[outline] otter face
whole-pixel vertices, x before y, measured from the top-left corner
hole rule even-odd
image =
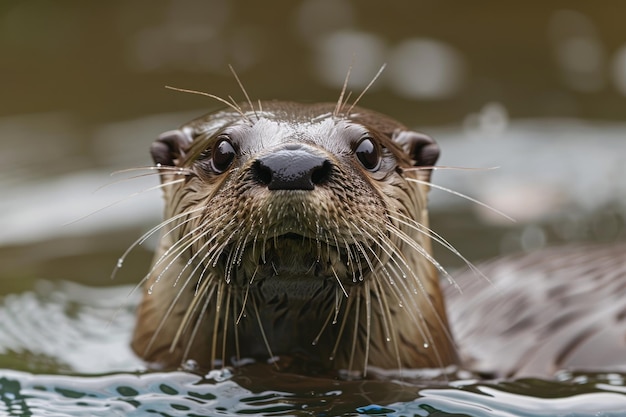
[[[336,117],[331,106],[273,102],[263,104],[263,111],[221,112],[196,120],[179,130],[164,133],[150,149],[161,174],[167,204],[162,245],[153,265],[151,290],[161,293],[158,304],[168,304],[150,309],[160,311],[159,328],[153,330],[147,351],[154,351],[159,330],[175,327],[175,337],[163,339],[172,343],[171,356],[192,358],[203,363],[217,358],[216,341],[222,340],[224,361],[231,356],[297,355],[321,363],[333,361],[341,367],[351,367],[356,353],[367,367],[372,333],[384,333],[385,340],[394,339],[395,347],[387,346],[389,359],[373,365],[389,367],[408,360],[396,352],[400,337],[391,330],[395,312],[423,297],[427,302],[409,315],[418,326],[426,347],[429,332],[424,310],[433,310],[436,316],[444,313],[429,300],[433,285],[425,280],[431,269],[427,235],[426,186],[408,183],[407,176],[425,182],[429,177],[430,169],[416,170],[415,166],[433,166],[438,156],[438,147],[430,138],[408,130],[385,116],[357,108],[348,116]],[[348,323],[356,329],[354,339],[345,328]],[[182,169],[181,173],[167,167]]]
[[[222,124],[196,122],[193,129],[169,132],[158,140],[151,150],[156,163],[169,166],[175,161],[192,172],[180,189],[183,195],[169,216],[192,213],[193,220],[181,226],[179,236],[195,240],[190,247],[195,255],[193,261],[208,266],[207,271],[214,269],[229,284],[247,286],[253,275],[259,286],[270,280],[335,281],[342,285],[352,285],[364,280],[376,264],[370,259],[373,255],[385,257],[383,250],[369,250],[387,233],[387,205],[382,184],[401,182],[400,168],[412,160],[388,135],[364,124],[317,114],[314,120],[305,120],[297,110],[291,118],[271,112],[249,115],[250,120],[232,120],[234,114],[216,115],[214,119],[224,119]],[[434,162],[437,155],[432,153],[433,141],[423,136],[406,145],[422,161]],[[427,146],[430,154],[422,157]]]

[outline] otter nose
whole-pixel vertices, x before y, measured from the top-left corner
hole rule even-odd
[[[318,155],[298,144],[290,144],[276,151],[263,156],[254,161],[252,167],[253,173],[258,182],[267,186],[269,190],[313,190],[315,186],[326,182],[330,176],[332,169],[332,164],[328,159]]]

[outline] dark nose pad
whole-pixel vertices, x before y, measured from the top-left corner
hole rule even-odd
[[[298,144],[288,145],[281,149],[263,156],[254,161],[252,168],[253,173],[258,182],[267,186],[269,190],[313,190],[316,185],[320,185],[329,180],[332,170],[332,163],[326,158],[315,154]]]

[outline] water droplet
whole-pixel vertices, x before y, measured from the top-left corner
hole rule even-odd
[[[429,343],[425,342],[424,341],[423,347],[426,349],[430,348],[429,347]]]
[[[161,163],[157,163],[156,166],[158,168],[162,167],[162,164]]]
[[[124,261],[124,259],[123,258],[119,258],[117,262],[117,268],[122,268]]]
[[[390,337],[386,337],[386,341],[389,342],[391,342],[391,338]]]
[[[151,285],[148,289],[148,293],[150,296],[153,292],[153,286]]]
[[[399,302],[398,305],[400,308],[404,308],[404,306],[402,302]]]

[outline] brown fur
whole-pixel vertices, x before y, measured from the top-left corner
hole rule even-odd
[[[256,111],[242,104],[239,111],[222,111],[193,121],[176,132],[162,136],[153,147],[153,156],[160,165],[165,201],[165,219],[161,241],[145,283],[146,291],[139,309],[132,347],[145,360],[172,368],[191,358],[204,367],[213,367],[216,359],[228,364],[231,358],[281,356],[296,357],[326,369],[350,369],[365,372],[367,368],[442,368],[459,362],[449,331],[437,275],[438,266],[431,256],[427,208],[428,184],[409,182],[411,178],[426,182],[439,151],[433,141],[380,114],[355,107],[347,114],[339,114],[333,105],[305,105],[281,102],[263,102]],[[270,190],[251,175],[256,160],[296,142],[329,161],[333,168],[327,181],[311,190]],[[365,133],[384,151],[380,169],[371,172],[360,165],[354,153],[354,143]],[[226,133],[235,145],[237,157],[224,173],[216,173],[206,168],[214,145]],[[164,169],[168,165],[182,170]]]

